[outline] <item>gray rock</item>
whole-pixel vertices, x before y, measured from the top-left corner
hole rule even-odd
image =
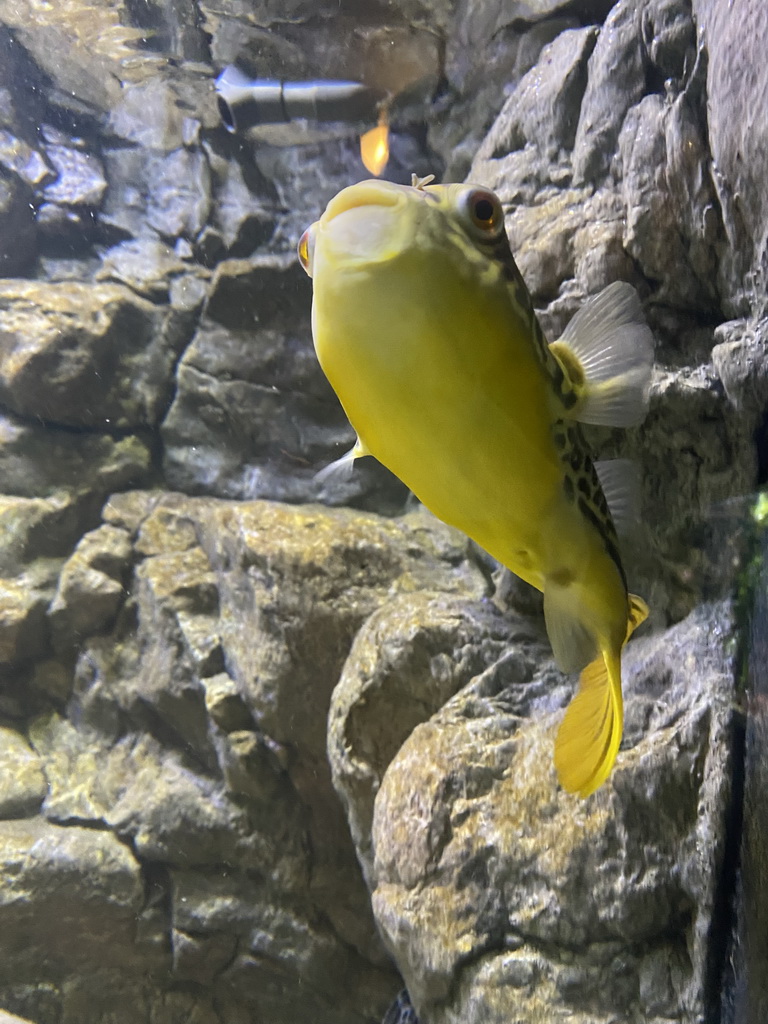
[[[628,113],[619,137],[623,174],[623,191],[627,212],[624,244],[647,278],[660,284],[657,294],[660,300],[672,300],[677,306],[697,308],[714,305],[716,298],[716,247],[719,240],[719,218],[714,191],[709,174],[706,151],[695,117],[685,94],[678,96],[672,104],[657,95],[647,96]],[[659,231],[659,224],[667,225],[667,231]]]
[[[113,621],[125,598],[124,580],[127,574],[131,552],[130,537],[125,531],[105,524],[81,539],[72,555],[62,568],[55,597],[48,611],[55,642],[60,646],[74,645],[89,636],[106,629]]]
[[[211,223],[198,240],[197,249],[204,262],[212,264],[227,256],[234,258],[249,256],[268,242],[274,233],[277,218],[276,197],[268,183],[239,162],[232,155],[226,156],[210,147],[205,147],[211,167],[213,196]]]
[[[374,801],[388,765],[414,728],[428,715],[435,712],[467,682],[513,647],[521,681],[529,676],[535,655],[542,656],[530,626],[503,616],[490,602],[482,603],[471,600],[476,596],[466,592],[459,596],[424,592],[404,595],[387,602],[367,620],[358,633],[333,694],[328,723],[328,751],[334,786],[344,805],[359,860],[369,885],[374,885],[373,851],[371,841]],[[527,650],[520,649],[520,641],[528,641]]]
[[[188,292],[199,291],[196,297],[189,307],[197,312],[203,301],[207,282],[205,273],[198,268],[191,271],[189,262],[181,257],[169,246],[156,237],[147,236],[126,241],[108,249],[104,254],[95,279],[102,281],[115,281],[126,285],[134,291],[156,302],[168,302],[172,288],[186,284]],[[185,275],[196,280],[187,282],[179,282]]]
[[[537,62],[541,49],[565,29],[575,27],[577,21],[565,17],[543,20],[530,26],[514,22],[497,30],[494,25],[499,12],[487,6],[471,6],[460,14],[448,40],[444,69],[452,88],[430,119],[428,137],[431,148],[439,154],[445,163],[444,180],[461,180],[465,178],[477,150],[512,89]]]
[[[751,310],[760,315],[765,306],[763,281],[768,267],[768,206],[761,172],[768,159],[768,129],[762,115],[768,70],[761,56],[768,33],[768,9],[758,0],[744,2],[738,19],[734,19],[727,0],[694,0],[694,12],[701,27],[708,57],[707,69],[708,127],[715,182],[729,244],[720,266],[721,287],[728,315],[740,316]]]
[[[440,1024],[543,1019],[556,1000],[574,1021],[590,1022],[603,1015],[662,1022],[689,1012],[704,1016],[708,1009],[709,921],[715,907],[725,847],[724,828],[731,788],[734,666],[728,651],[732,636],[727,607],[703,608],[666,635],[638,641],[627,650],[627,724],[624,749],[609,783],[587,802],[557,793],[550,753],[556,716],[547,711],[546,671],[526,682],[509,673],[510,658],[488,669],[431,719],[416,728],[386,769],[375,803],[373,833],[375,852],[373,904],[378,923],[400,966],[420,1017]]]
[[[422,589],[430,593],[440,632],[421,651],[446,694],[500,648],[505,635],[501,626],[476,652],[468,632],[466,653],[455,670],[449,657],[452,623],[470,623],[460,604],[468,594],[477,602],[487,587],[485,574],[468,559],[465,540],[421,512],[396,521],[347,510],[289,507],[265,502],[245,504],[138,491],[112,497],[105,509],[106,524],[86,536],[62,571],[50,618],[90,614],[92,573],[124,579],[128,538],[134,567],[127,600],[107,635],[82,638],[72,693],[55,660],[42,661],[34,680],[35,693],[54,696],[62,710],[40,714],[30,726],[30,739],[47,781],[42,811],[49,821],[70,829],[84,824],[97,836],[111,831],[129,845],[158,894],[142,916],[142,953],[164,971],[170,935],[174,975],[181,982],[199,971],[209,984],[195,1006],[214,998],[231,1016],[248,1008],[287,1022],[295,1019],[300,1005],[312,1008],[316,1020],[358,1024],[381,1015],[398,987],[368,918],[367,901],[325,759],[327,710],[332,689],[358,626],[390,594],[407,603]],[[216,673],[201,641],[205,636],[223,652]],[[62,976],[87,998],[86,978],[65,968]],[[91,975],[101,984],[112,961],[93,961]],[[285,977],[296,994],[286,997]]]
[[[768,322],[762,320],[749,322],[742,320],[719,324],[714,333],[715,344],[712,350],[712,361],[730,402],[757,430],[768,406]]]
[[[51,284],[32,281],[0,281],[0,398],[13,413],[60,425],[111,430],[155,424],[168,400],[174,363],[189,334],[188,318],[164,312],[117,285]]]
[[[31,188],[48,183],[55,176],[55,172],[42,154],[33,148],[23,140],[16,137],[6,130],[0,130],[0,164],[6,171],[19,177],[24,184]]]
[[[587,82],[586,67],[597,37],[597,29],[589,28],[562,31],[554,41],[543,48],[536,65],[524,75],[509,97],[496,122],[494,129],[484,140],[482,151],[492,157],[522,149],[527,144],[532,144],[549,160],[555,159],[561,149],[573,150],[579,113]]]
[[[50,597],[47,588],[37,586],[33,574],[24,574],[13,579],[5,578],[0,579],[0,665],[15,665],[44,657],[48,649],[48,638],[45,626],[45,613]]]
[[[226,733],[253,729],[254,721],[234,681],[227,673],[223,672],[204,679],[203,683],[207,713],[215,724]]]
[[[185,113],[180,109],[178,95],[173,83],[163,76],[152,76],[149,80],[137,83],[128,89],[124,90],[118,103],[113,106],[109,116],[109,130],[116,136],[133,144],[141,150],[152,150],[165,153],[180,149],[183,144],[183,130]]]
[[[765,261],[763,6],[752,0],[735,20],[725,0],[620,3],[607,2],[402,0],[394,9],[340,10],[337,2],[200,0],[100,5],[0,0],[0,276],[38,275],[0,287],[0,480],[0,748],[12,752],[0,775],[0,813],[33,815],[1,873],[0,1004],[41,1024],[94,1020],[128,1024],[255,1020],[357,1024],[378,1019],[400,986],[376,937],[355,852],[373,885],[383,928],[427,1020],[677,1019],[714,1010],[700,983],[707,954],[713,991],[721,952],[707,941],[729,927],[710,907],[722,841],[729,741],[716,612],[699,611],[670,634],[667,626],[731,587],[752,514],[731,496],[751,489],[765,465],[764,293]],[[570,689],[517,611],[503,615],[483,598],[491,565],[428,520],[188,499],[159,492],[114,493],[97,519],[108,492],[155,482],[198,493],[351,502],[400,512],[405,492],[364,462],[348,485],[320,491],[313,474],[352,443],[351,432],[312,355],[308,285],[293,256],[297,238],[339,188],[362,176],[357,125],[289,125],[231,138],[220,128],[212,77],[234,58],[255,74],[285,78],[365,77],[394,92],[391,178],[407,182],[411,171],[472,177],[500,191],[513,247],[549,336],[555,338],[586,298],[617,278],[637,285],[659,341],[650,417],[637,431],[589,433],[601,453],[632,456],[643,466],[642,524],[626,555],[628,575],[651,604],[654,639],[631,644],[626,746],[611,782],[587,805],[571,805],[554,791],[550,731]],[[38,843],[55,845],[23,914],[14,887]],[[331,715],[331,760],[357,850],[331,787],[324,734],[331,691],[341,676]],[[512,604],[535,619],[541,603],[519,593]],[[126,899],[116,849],[138,895]],[[52,181],[44,152],[59,153],[59,180]]]
[[[588,66],[588,81],[580,114],[573,153],[574,180],[581,183],[599,180],[608,172],[626,112],[643,96],[645,85],[644,57],[639,29],[645,1],[639,5],[635,0],[619,0],[611,11],[602,27]]]
[[[40,8],[27,0],[0,0],[0,22],[14,30],[15,45],[21,44],[31,57],[47,102],[56,106],[68,115],[98,115],[110,108],[120,95],[120,62],[131,55],[130,43],[138,36],[134,29],[120,26],[114,12],[103,9],[91,11],[85,16],[75,4],[53,9]]]
[[[21,734],[15,730],[0,726],[0,819],[31,817],[39,811],[47,791],[47,782],[42,770],[42,763]]]
[[[683,79],[687,64],[692,67],[695,54],[696,38],[696,30],[689,3],[678,0],[648,0],[642,11],[642,34],[648,57],[651,62],[665,79]]]
[[[146,482],[149,476],[150,456],[146,443],[134,436],[115,438],[108,435],[81,433],[21,421],[14,416],[0,414],[0,473],[5,494],[29,498],[40,497],[61,498],[62,494],[89,496],[97,503],[94,510],[97,515],[108,493]],[[31,544],[32,548],[41,543],[44,535],[53,525],[48,521]]]
[[[0,944],[3,951],[0,984],[6,986],[39,981],[42,961],[56,974],[84,970],[96,957],[102,965],[135,972],[149,963],[135,942],[136,918],[142,912],[143,895],[140,867],[130,850],[109,833],[76,827],[60,827],[36,818],[25,820],[0,822],[0,860],[4,882],[0,894],[0,904],[5,924]]]
[[[34,229],[34,212],[30,204],[31,193],[27,186],[17,178],[0,173],[0,277],[9,277],[26,271],[36,255],[36,241]]]
[[[211,188],[210,171],[205,154],[200,148],[179,148],[168,152],[140,148],[126,149],[121,147],[104,151],[104,159],[109,186],[98,221],[106,228],[118,232],[121,240],[127,235],[134,238],[159,236],[171,245],[180,237],[193,242],[206,225],[211,209]]]
[[[95,155],[81,149],[58,145],[45,146],[45,153],[57,175],[54,181],[44,186],[42,194],[47,202],[68,206],[85,206],[98,207],[104,195],[107,185],[101,164]]]
[[[746,721],[744,739],[744,820],[739,858],[739,875],[735,925],[729,946],[730,968],[723,987],[721,1017],[725,1024],[762,1019],[768,1011],[768,986],[762,966],[768,953],[766,920],[768,905],[765,900],[767,856],[764,824],[766,809],[766,744],[768,740],[768,722],[766,718],[766,695],[768,691],[766,633],[768,587],[766,529],[764,502],[760,502],[751,511],[754,524],[744,532],[752,532],[748,561],[740,580],[740,603],[743,616],[743,685],[746,698]]]
[[[146,221],[162,238],[175,239],[181,236],[193,241],[205,225],[210,212],[210,173],[204,152],[178,149],[165,156],[150,159],[147,165],[149,193],[147,198]]]
[[[376,976],[353,949],[342,950],[323,921],[308,922],[289,901],[279,902],[257,881],[244,877],[237,880],[238,898],[231,899],[231,886],[219,878],[194,872],[172,872],[173,891],[173,942],[175,963],[183,962],[192,941],[199,945],[196,955],[213,952],[213,962],[206,961],[208,971],[218,967],[216,980],[229,1016],[236,1006],[246,1006],[250,1013],[274,1021],[298,1020],[307,1015],[311,1020],[356,1024],[361,1020],[358,1006],[378,1003],[391,994],[390,977],[384,970]],[[284,963],[296,980],[289,988],[277,981],[268,964],[274,960]],[[339,972],[347,981],[343,990],[339,990],[336,981]],[[221,936],[231,937],[229,950],[222,945]]]

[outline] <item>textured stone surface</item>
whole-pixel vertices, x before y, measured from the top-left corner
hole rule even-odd
[[[768,904],[764,898],[768,876],[768,840],[764,827],[768,789],[766,785],[766,745],[768,741],[768,723],[766,699],[768,695],[768,630],[768,549],[764,503],[755,523],[749,524],[745,532],[753,533],[750,559],[741,578],[742,647],[744,660],[743,684],[747,703],[747,718],[745,731],[744,798],[744,824],[741,841],[736,922],[729,949],[730,959],[724,982],[721,1020],[726,1024],[763,1019],[768,1011],[768,980],[762,967],[768,954]]]
[[[136,919],[142,908],[143,896],[139,865],[128,848],[111,834],[77,827],[65,828],[35,818],[0,823],[0,858],[4,883],[0,899],[7,934],[15,934],[19,943],[12,970],[5,956],[0,971],[4,985],[37,980],[41,958],[46,960],[52,969],[70,971],[94,962],[94,957],[106,967],[146,965],[147,960],[134,943]]]
[[[768,265],[768,207],[760,169],[768,157],[768,129],[762,115],[768,89],[768,70],[759,56],[768,33],[768,8],[758,0],[742,0],[737,20],[727,0],[694,0],[694,9],[702,29],[708,55],[707,82],[709,140],[714,170],[714,179],[729,243],[720,268],[720,280],[727,311],[741,314],[751,307],[756,312],[765,312],[764,283]]]
[[[725,847],[724,828],[730,792],[733,671],[726,608],[702,609],[661,638],[641,640],[628,650],[627,727],[624,748],[610,783],[586,803],[557,792],[550,753],[557,717],[546,709],[553,699],[551,683],[540,671],[520,676],[516,660],[509,656],[485,672],[407,739],[385,771],[375,805],[372,836],[375,849],[373,904],[379,925],[403,972],[420,1018],[436,1022],[506,1022],[515,1014],[526,1020],[541,1019],[556,999],[565,1019],[585,1022],[614,1015],[655,1021],[703,1015],[710,947],[709,929]]]
[[[469,593],[456,597],[422,591],[391,600],[371,616],[358,633],[334,693],[329,717],[328,748],[335,788],[344,801],[352,836],[367,880],[372,884],[374,877],[371,829],[374,801],[387,765],[414,728],[429,714],[437,711],[453,694],[512,645],[525,641],[541,655],[531,627],[503,616],[491,602],[471,602]],[[522,678],[531,664],[531,650],[520,652],[517,662]]]
[[[5,727],[0,727],[0,820],[28,817],[37,813],[46,794],[47,782],[42,770],[42,763],[20,733]]]
[[[594,181],[609,169],[624,118],[629,109],[642,98],[645,85],[642,41],[639,31],[641,13],[645,5],[634,0],[620,0],[611,10],[602,27],[589,63],[588,80],[576,132],[573,157],[574,175],[577,182]]]
[[[187,340],[188,328],[182,317],[164,314],[126,289],[115,285],[48,284],[25,281],[0,281],[0,398],[13,413],[65,426],[98,427],[109,430],[156,424],[169,397],[174,359]]]
[[[33,675],[33,691],[54,700],[58,710],[39,708],[28,726],[31,750],[17,732],[0,732],[13,778],[0,798],[6,817],[38,810],[58,833],[120,839],[151,891],[142,918],[146,935],[124,966],[123,980],[98,1013],[106,1014],[144,962],[170,974],[172,984],[205,978],[205,991],[189,1003],[201,1015],[213,998],[226,1008],[226,1019],[245,1013],[285,1022],[306,1016],[330,1024],[360,1024],[381,1015],[399,984],[376,937],[340,805],[332,791],[325,736],[330,695],[358,627],[388,596],[410,600],[427,591],[462,620],[462,601],[478,601],[487,588],[486,576],[470,558],[467,541],[420,511],[397,521],[352,511],[258,503],[228,503],[148,491],[111,497],[101,526],[86,534],[62,568],[49,613],[54,653]],[[38,973],[38,981],[51,985],[53,1005],[66,1008],[69,988],[76,984],[82,999],[98,998],[76,966],[64,964],[56,974]],[[435,665],[448,695],[489,653],[470,649],[455,681],[448,657],[451,622],[445,622]],[[1,982],[0,1002],[30,1014],[35,1003]],[[85,945],[80,954],[101,980],[114,964]],[[160,1006],[165,987],[144,986],[147,1005]],[[68,681],[64,669],[75,653],[74,681]],[[15,925],[4,934],[12,945],[21,934]]]
[[[124,579],[127,575],[131,550],[129,535],[124,531],[105,524],[84,536],[61,570],[56,593],[48,612],[54,635],[60,645],[77,644],[85,638],[104,629],[112,623],[125,598]]]
[[[29,190],[22,181],[0,174],[0,275],[5,276],[24,272],[32,262],[36,254],[37,245],[34,230],[34,215],[29,202]]]

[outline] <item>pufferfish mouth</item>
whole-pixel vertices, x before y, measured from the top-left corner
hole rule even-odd
[[[403,187],[390,182],[373,180],[367,180],[348,187],[339,192],[329,204],[322,219],[327,223],[342,214],[361,207],[375,206],[384,207],[397,207],[403,200]]]
[[[339,266],[344,265],[359,267],[388,261],[396,256],[406,247],[411,228],[411,219],[403,215],[408,202],[404,187],[390,182],[365,181],[342,190],[329,204],[319,223],[318,244],[324,253]]]

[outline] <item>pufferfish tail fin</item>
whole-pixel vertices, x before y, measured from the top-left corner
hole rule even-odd
[[[642,421],[647,410],[654,349],[653,335],[646,322],[637,292],[627,282],[614,282],[586,303],[572,318],[560,339],[550,345],[550,351],[557,357],[579,399],[570,409],[563,409],[562,415],[586,423],[623,427],[635,425]]]
[[[609,775],[618,753],[623,731],[623,702],[621,684],[621,652],[604,651],[584,669],[579,679],[579,688],[567,709],[556,738],[554,759],[558,777],[563,788],[584,798],[596,791]],[[628,629],[624,643],[647,616],[648,608],[644,601],[635,595],[629,595]]]

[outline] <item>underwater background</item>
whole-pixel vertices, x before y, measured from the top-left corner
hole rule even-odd
[[[766,851],[766,509],[755,493],[768,479],[768,5],[748,0],[0,0],[0,1009],[38,1024],[407,1024],[670,1024],[764,1024],[768,1019],[768,855]],[[340,188],[367,177],[359,142],[377,113],[228,128],[215,81],[232,64],[251,78],[276,82],[358,81],[386,100],[390,153],[383,177],[409,183],[412,173],[487,185],[503,200],[510,243],[548,338],[555,339],[586,298],[617,279],[637,287],[657,342],[649,418],[628,433],[593,427],[588,437],[600,455],[631,457],[641,468],[640,524],[625,553],[629,584],[649,601],[650,622],[625,651],[626,738],[611,779],[586,802],[558,790],[550,749],[574,683],[554,666],[536,593],[512,581],[493,594],[497,567],[461,535],[429,516],[385,469],[367,460],[345,481],[315,475],[355,439],[311,348],[311,284],[296,259],[296,241]]]

